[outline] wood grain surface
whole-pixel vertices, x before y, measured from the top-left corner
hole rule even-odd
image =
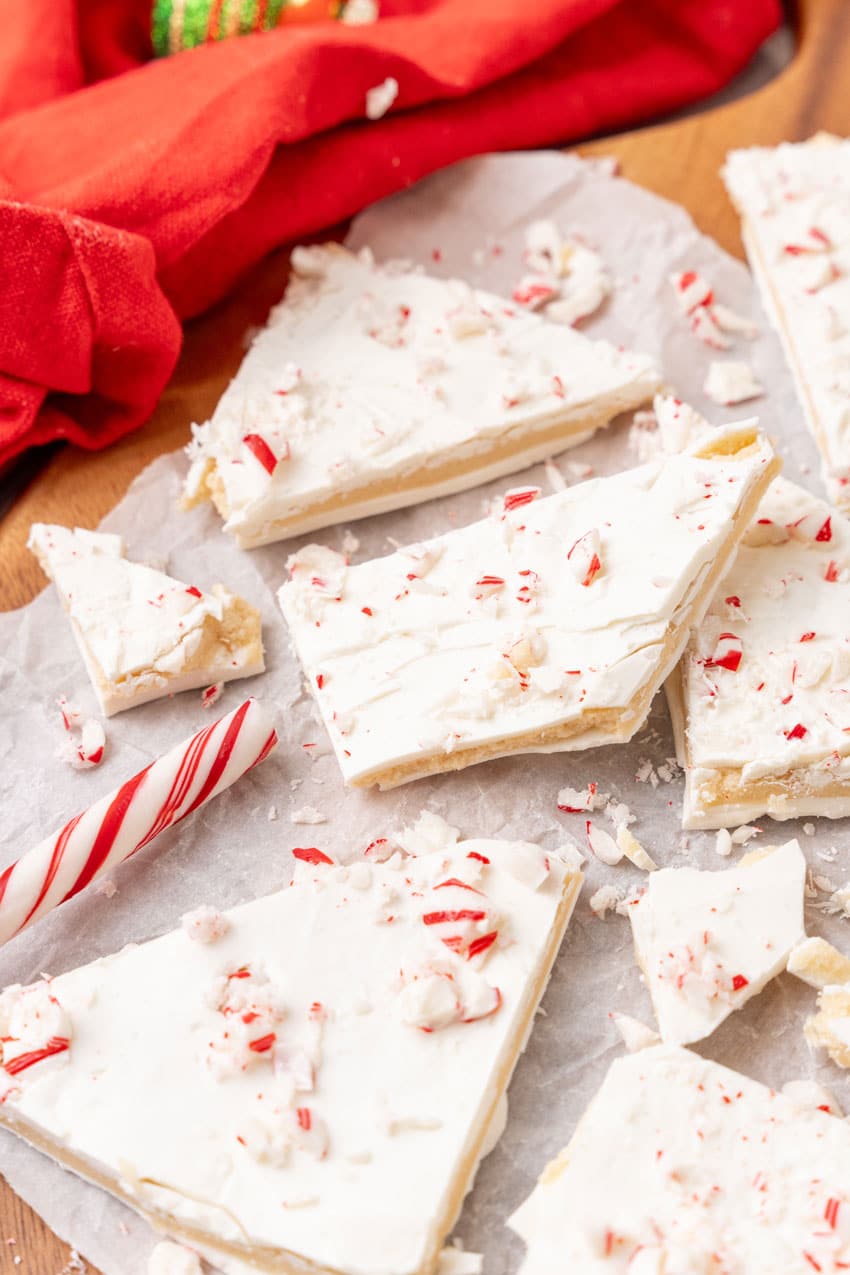
[[[580,153],[617,156],[626,177],[686,207],[700,228],[733,254],[742,255],[737,222],[717,174],[727,151],[736,146],[800,140],[823,128],[850,136],[850,99],[845,80],[850,61],[850,0],[800,0],[797,16],[797,52],[792,62],[776,79],[753,95],[703,114],[582,145]],[[91,454],[68,447],[34,481],[0,525],[0,608],[6,610],[26,604],[44,585],[43,576],[25,546],[30,523],[39,520],[93,527],[117,503],[135,476],[159,454],[182,446],[189,438],[189,421],[206,419],[241,360],[243,333],[251,324],[262,324],[271,305],[281,296],[287,274],[287,253],[283,250],[264,261],[223,304],[187,328],[183,350],[176,372],[151,421],[140,431],[103,452]],[[57,1275],[67,1266],[68,1250],[0,1180],[0,1275]]]

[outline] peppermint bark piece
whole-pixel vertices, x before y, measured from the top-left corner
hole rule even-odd
[[[377,266],[368,251],[355,255],[335,243],[294,250],[290,285],[208,422],[195,427],[184,504],[212,500],[240,547],[251,547],[455,492],[515,471],[579,442],[620,413],[638,406],[657,390],[661,379],[646,356],[621,351],[461,282],[438,279],[397,262]]]
[[[291,577],[278,596],[308,683],[317,700],[345,779],[350,785],[391,787],[415,778],[510,754],[577,749],[630,739],[646,719],[652,697],[678,659],[691,626],[698,621],[779,463],[757,428],[751,423],[716,430],[683,453],[539,500],[536,487],[508,491],[501,511],[480,522],[356,567],[322,546],[308,546],[289,560]]]
[[[782,846],[754,850],[732,868],[721,871],[701,871],[685,867],[654,872],[638,902],[628,910],[637,958],[651,996],[661,1038],[667,1043],[688,1044],[705,1038],[785,968],[791,951],[805,937],[803,916],[806,861],[795,839]]]
[[[102,710],[106,717],[166,695],[262,673],[264,664],[260,617],[256,609],[217,583],[209,594],[141,563],[128,561],[121,536],[53,525],[33,524],[28,543],[47,576],[54,582]]]
[[[659,1275],[666,1271],[782,1272],[791,1275],[841,1271],[850,1261],[850,1129],[845,1121],[818,1108],[806,1107],[738,1073],[676,1046],[659,1045],[616,1060],[565,1150],[544,1171],[536,1188],[508,1223],[528,1246],[520,1275],[549,1275],[556,1270],[574,1270],[585,1275]]]
[[[580,856],[571,848],[552,854],[528,843],[458,838],[458,832],[431,815],[399,840],[421,854],[394,852],[381,863],[374,856],[393,848],[379,839],[365,856],[342,867],[317,846],[298,849],[295,881],[281,892],[226,912],[211,926],[209,911],[187,917],[186,928],[28,988],[11,987],[0,998],[0,1120],[53,1158],[126,1201],[159,1229],[224,1265],[237,1258],[262,1271],[334,1272],[346,1275],[413,1275],[432,1271],[502,1111],[504,1093],[528,1033],[581,885]]]
[[[850,811],[850,522],[797,485],[780,478],[771,486],[735,558],[667,686],[679,759],[687,774],[682,824],[688,829],[733,826],[766,813],[776,819],[815,815],[842,817]]]
[[[781,337],[796,380],[798,392],[810,428],[820,449],[830,499],[850,509],[850,142],[823,133],[803,143],[733,151],[728,155],[723,175],[729,194],[742,218],[742,234],[750,261],[770,316]]]

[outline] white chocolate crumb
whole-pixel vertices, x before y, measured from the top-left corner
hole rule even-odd
[[[731,840],[734,845],[739,846],[746,845],[753,838],[759,834],[761,830],[757,827],[753,825],[742,825],[735,829],[731,834]]]
[[[732,854],[733,846],[733,841],[731,833],[725,827],[717,830],[715,841],[715,850],[717,854],[723,857],[727,857]]]
[[[589,906],[596,916],[604,919],[608,911],[617,910],[619,905],[622,901],[622,896],[615,886],[606,885],[599,888],[589,899]]]
[[[758,397],[764,393],[764,388],[757,380],[749,364],[742,361],[715,361],[710,364],[703,388],[705,394],[716,403],[727,406],[737,404]]]
[[[813,836],[815,833],[815,826],[812,822],[807,822],[803,824],[802,829],[803,833],[808,836]]]
[[[319,824],[327,822],[327,818],[322,812],[311,806],[306,806],[291,812],[290,817],[290,823],[297,825],[310,825]]]
[[[645,849],[637,840],[625,825],[621,824],[617,829],[616,838],[617,844],[625,856],[637,867],[648,872],[657,870],[657,865]]]
[[[628,1052],[633,1053],[659,1043],[661,1038],[653,1028],[630,1016],[622,1013],[614,1012],[611,1016],[613,1022],[619,1033]]]
[[[118,888],[113,880],[106,878],[100,878],[94,886],[94,892],[110,899],[118,893]]]
[[[277,807],[274,805],[270,806],[267,815],[268,822],[272,822],[278,820],[279,814]]]

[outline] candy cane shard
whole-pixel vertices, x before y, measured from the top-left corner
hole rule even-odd
[[[850,1129],[847,1122],[822,1110],[803,1105],[732,1070],[676,1046],[658,1045],[615,1060],[564,1152],[547,1166],[533,1191],[508,1223],[527,1245],[519,1275],[550,1275],[556,1270],[579,1272],[583,1275],[660,1275],[664,1271],[817,1272],[839,1272],[850,1262]]]
[[[796,839],[781,846],[754,850],[731,868],[720,871],[701,871],[690,868],[661,869],[652,874],[640,899],[628,909],[637,959],[651,997],[661,1037],[666,1043],[689,1044],[706,1037],[785,969],[791,952],[804,936],[803,914],[806,862]]]
[[[112,1192],[165,1232],[226,1267],[235,1257],[267,1272],[429,1275],[504,1111],[503,1096],[528,1033],[581,885],[580,855],[570,847],[554,854],[527,843],[459,838],[457,831],[433,818],[423,830],[432,848],[410,856],[396,847],[381,863],[363,856],[340,867],[332,846],[299,857],[291,886],[231,910],[198,934],[195,913],[183,929],[29,988],[11,987],[0,998],[0,1120],[57,1160]],[[426,919],[438,905],[447,915],[435,924]],[[139,1093],[156,1093],[156,1102],[137,1102]],[[484,948],[475,939],[496,934]]]
[[[54,582],[102,710],[108,716],[167,695],[262,673],[264,665],[260,615],[255,608],[217,584],[209,594],[144,564],[127,560],[121,536],[53,525],[33,524],[28,543],[47,576]]]
[[[794,483],[780,478],[771,485],[727,575],[723,579],[666,687],[674,725],[678,759],[687,774],[683,818],[684,828],[716,828],[744,823],[765,813],[779,820],[801,816],[842,817],[850,810],[850,521]]]
[[[618,350],[460,281],[435,278],[396,262],[377,266],[368,250],[356,255],[335,243],[294,249],[290,285],[208,422],[195,427],[184,504],[212,500],[240,547],[250,547],[458,491],[520,469],[580,441],[621,413],[650,399],[661,381],[648,357]]]
[[[277,743],[277,735],[265,710],[252,698],[226,716],[208,726],[155,761],[52,834],[0,873],[0,944],[7,941],[55,907],[73,897],[97,878],[139,851],[164,830],[176,824],[218,794],[267,757]]]
[[[820,451],[830,498],[843,509],[850,506],[850,268],[850,141],[823,134],[802,143],[732,151],[722,172],[729,194],[742,218],[742,237],[768,312],[785,346],[807,421]]]
[[[513,488],[489,519],[352,568],[341,555],[319,545],[309,545],[289,559],[290,580],[278,593],[304,673],[324,718],[346,782],[356,786],[389,786],[508,754],[568,750],[628,740],[645,720],[653,694],[679,658],[691,626],[699,621],[780,461],[753,422],[715,429],[685,450],[625,473],[587,482],[543,499],[537,487]]]

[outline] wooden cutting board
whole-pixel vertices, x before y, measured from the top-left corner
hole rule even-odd
[[[581,154],[616,156],[627,178],[685,206],[701,230],[713,236],[729,252],[742,256],[737,221],[717,174],[727,151],[734,147],[803,139],[820,129],[850,136],[850,97],[846,85],[846,70],[850,63],[850,0],[800,0],[796,21],[798,44],[796,57],[781,75],[756,94],[703,114],[582,145]],[[226,301],[188,327],[179,365],[151,421],[139,432],[101,453],[91,454],[72,448],[64,449],[27,490],[0,526],[0,610],[26,604],[45,585],[40,570],[24,546],[32,521],[52,521],[93,528],[119,500],[135,476],[161,453],[179,448],[189,440],[189,421],[206,419],[241,361],[243,332],[252,324],[262,324],[271,305],[279,299],[287,277],[288,255],[283,250],[262,263]],[[0,1275],[59,1275],[68,1260],[68,1250],[0,1180]]]

